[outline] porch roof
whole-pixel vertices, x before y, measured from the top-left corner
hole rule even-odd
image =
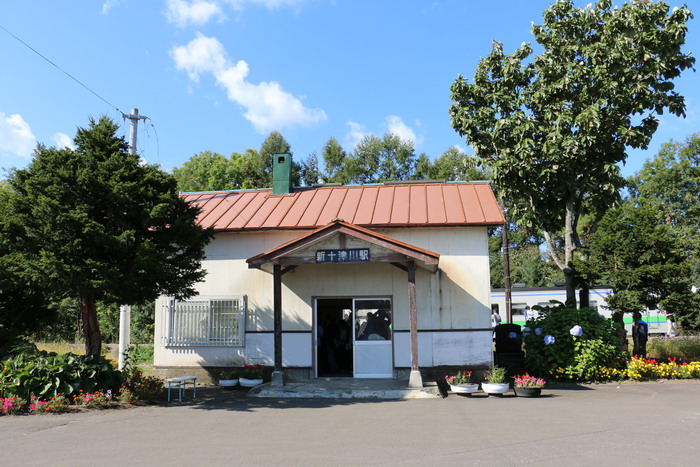
[[[299,251],[336,235],[343,234],[386,250],[391,253],[375,259],[371,262],[387,262],[397,265],[409,261],[415,261],[417,265],[434,272],[437,268],[439,261],[439,254],[395,239],[341,220],[335,220],[322,227],[246,260],[250,268],[260,268],[265,264],[278,264],[286,266],[296,266],[304,264],[314,264],[316,259],[305,256],[295,256]]]

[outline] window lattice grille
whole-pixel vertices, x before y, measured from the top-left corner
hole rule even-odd
[[[246,302],[245,295],[232,299],[198,299],[181,301],[175,300],[170,300],[165,304],[166,312],[166,323],[165,344],[173,346],[244,346]]]

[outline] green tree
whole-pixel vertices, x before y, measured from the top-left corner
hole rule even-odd
[[[57,298],[70,296],[79,299],[87,355],[100,355],[102,341],[96,311],[96,302],[138,304],[165,294],[187,297],[195,293],[193,285],[205,276],[200,264],[205,248],[213,233],[195,224],[198,209],[179,198],[174,177],[153,166],[141,164],[139,156],[128,152],[126,142],[117,135],[118,126],[109,118],[103,117],[96,121],[91,118],[89,128],[79,128],[75,140],[76,150],[37,147],[33,160],[26,169],[13,171],[8,181],[13,191],[11,215],[18,229],[12,239],[18,251],[32,257],[47,289]]]
[[[311,186],[319,183],[321,176],[318,159],[318,155],[314,152],[309,154],[306,159],[302,161],[300,173],[301,181],[300,185]]]
[[[26,335],[41,328],[41,326],[55,318],[55,313],[49,307],[49,300],[39,282],[32,260],[16,248],[16,242],[12,241],[18,232],[18,228],[12,221],[11,206],[13,193],[3,181],[0,185],[0,348],[12,338]]]
[[[386,133],[381,139],[374,135],[367,135],[356,146],[352,157],[347,158],[345,168],[347,175],[347,181],[359,183],[373,183],[394,180],[409,180],[415,173],[417,159],[413,143],[409,140],[404,140],[394,133]]]
[[[172,172],[178,184],[178,189],[182,192],[229,190],[239,188],[242,182],[242,174],[236,171],[233,163],[223,155],[208,150],[194,155],[179,168],[174,168]]]
[[[426,154],[419,156],[416,166],[416,172],[419,178],[431,180],[461,181],[478,180],[486,180],[490,177],[487,172],[478,168],[478,159],[468,156],[456,147],[450,147],[431,163]]]
[[[532,33],[543,51],[533,58],[531,45],[524,44],[511,55],[504,54],[502,44],[495,42],[490,54],[479,62],[472,84],[460,75],[451,87],[453,103],[450,108],[453,128],[462,135],[490,169],[498,192],[508,204],[508,212],[521,226],[539,226],[544,234],[551,256],[566,277],[568,305],[575,303],[576,272],[573,266],[574,252],[583,245],[577,227],[581,216],[590,212],[597,220],[618,197],[618,190],[624,183],[617,164],[626,160],[626,148],[646,148],[658,125],[656,115],[668,111],[675,115],[685,115],[685,99],[674,90],[672,80],[694,64],[694,58],[681,51],[691,13],[685,6],[671,10],[666,3],[641,0],[613,8],[611,0],[601,0],[587,8],[574,8],[572,0],[563,0],[555,3],[543,13],[543,24],[533,26]],[[563,234],[563,256],[555,246],[555,234]]]
[[[639,172],[629,180],[631,196],[635,199],[655,199],[662,206],[665,222],[671,226],[670,232],[678,239],[683,247],[685,256],[689,259],[692,270],[693,283],[700,286],[700,134],[695,133],[682,142],[670,141],[664,145],[653,159],[647,161]]]
[[[577,265],[586,279],[610,285],[614,291],[608,299],[608,306],[616,315],[615,320],[621,322],[621,314],[658,308],[675,313],[682,326],[693,328],[700,326],[700,295],[691,292],[690,268],[683,251],[683,245],[671,232],[672,226],[665,222],[665,211],[661,205],[652,200],[631,200],[607,212],[591,235],[587,247],[588,261]]]
[[[348,155],[335,138],[330,137],[322,149],[322,157],[324,164],[324,169],[322,173],[323,180],[328,183],[347,183],[347,174],[345,171],[345,166],[347,162]]]

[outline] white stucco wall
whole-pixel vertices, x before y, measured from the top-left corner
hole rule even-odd
[[[489,364],[491,360],[491,332],[468,330],[490,328],[490,294],[487,228],[427,228],[382,229],[377,232],[396,239],[441,254],[437,273],[418,268],[416,276],[416,287],[419,340],[419,362],[421,366]],[[156,302],[155,364],[160,366],[223,365],[234,361],[252,360],[272,364],[273,355],[273,312],[272,273],[249,268],[244,260],[302,235],[301,231],[279,231],[248,233],[219,233],[208,247],[203,265],[208,273],[204,281],[196,286],[201,296],[216,297],[244,294],[248,297],[246,348],[218,347],[167,347],[162,343],[163,325],[162,299]],[[314,298],[386,296],[393,299],[394,355],[396,367],[410,367],[409,332],[409,326],[407,273],[387,263],[343,264],[302,265],[283,276],[282,296],[283,312],[283,357],[285,366],[311,367],[312,363],[312,338]],[[353,247],[354,239],[348,239],[348,248]]]

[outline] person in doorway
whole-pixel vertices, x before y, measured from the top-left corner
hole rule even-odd
[[[501,322],[501,317],[498,312],[498,308],[495,304],[493,307],[492,305],[491,323],[492,327],[494,330],[493,336],[495,340],[495,329]]]
[[[534,318],[534,314],[530,307],[531,306],[526,306],[524,312],[524,318],[526,322],[531,320]]]
[[[642,358],[646,358],[646,347],[648,339],[648,326],[646,322],[642,320],[641,313],[636,310],[633,314],[632,336],[633,338],[633,355]]]
[[[671,312],[667,312],[665,316],[666,316],[667,329],[666,334],[667,337],[676,337],[678,334],[678,329],[675,317],[675,314]]]

